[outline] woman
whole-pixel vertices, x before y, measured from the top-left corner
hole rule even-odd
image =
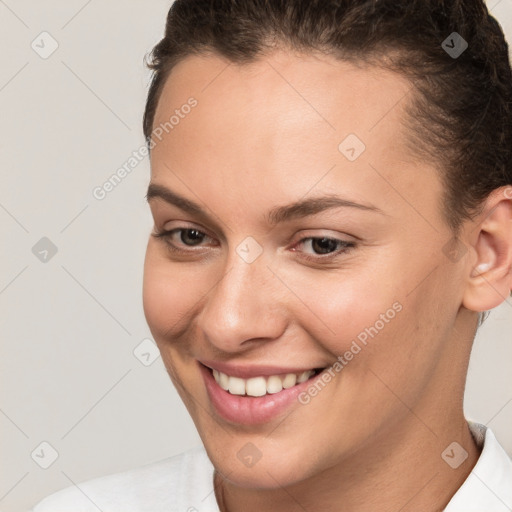
[[[507,300],[512,285],[512,77],[504,34],[481,0],[397,2],[393,0],[176,0],[169,13],[165,36],[152,52],[153,78],[144,115],[144,130],[151,153],[151,181],[147,196],[155,224],[147,248],[144,282],[144,313],[168,371],[197,428],[205,447],[124,473],[99,478],[57,493],[37,505],[33,512],[82,511],[339,511],[512,511],[512,463],[488,427],[465,420],[462,400],[472,341],[485,312]]]

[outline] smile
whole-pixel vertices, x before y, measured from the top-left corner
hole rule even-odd
[[[231,376],[214,369],[212,371],[215,380],[222,389],[234,395],[257,397],[263,396],[267,394],[273,394],[281,392],[282,390],[291,388],[306,381],[319,372],[321,370],[310,370],[299,373],[290,373],[278,375],[272,375],[267,377],[261,376],[245,379],[238,377]]]
[[[260,367],[245,368],[238,366],[220,364],[215,363],[216,369],[198,362],[198,367],[203,379],[212,410],[218,416],[229,423],[239,425],[251,425],[264,424],[270,421],[277,421],[292,409],[302,407],[298,400],[299,394],[307,389],[325,368],[307,370],[296,368],[292,369]]]

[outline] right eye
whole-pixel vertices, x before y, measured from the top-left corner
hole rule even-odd
[[[203,232],[194,228],[182,227],[170,230],[162,231],[158,231],[152,234],[153,237],[163,240],[171,251],[185,254],[186,253],[194,252],[183,247],[197,247],[206,239],[213,240]]]

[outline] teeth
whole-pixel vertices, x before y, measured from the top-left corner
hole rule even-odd
[[[267,390],[266,381],[264,377],[254,377],[256,378],[251,378],[246,381],[246,391],[247,395],[256,397],[265,395]]]
[[[246,384],[244,380],[244,379],[239,378],[235,377],[229,377],[229,387],[228,389],[231,394],[241,395],[245,395],[246,391]]]
[[[287,374],[284,379],[283,382],[283,388],[287,389],[296,385],[297,379],[297,378],[296,374]]]
[[[306,381],[311,375],[311,373],[310,371],[306,371],[299,375],[299,376],[297,380],[297,383],[301,383]]]
[[[284,389],[288,389],[309,379],[315,373],[314,370],[305,371],[299,374],[287,374],[283,376],[275,375],[267,377],[256,377],[245,379],[230,376],[213,369],[213,375],[215,380],[221,388],[235,395],[246,395],[255,397],[259,397],[267,394],[276,394]]]
[[[229,388],[229,379],[228,375],[219,372],[219,380],[218,382],[221,388],[227,391]]]
[[[278,393],[278,392],[282,391],[283,387],[283,383],[281,379],[277,376],[272,376],[268,378],[266,385],[266,391],[270,394]]]

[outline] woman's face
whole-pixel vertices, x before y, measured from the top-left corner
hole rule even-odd
[[[151,186],[148,196],[157,234],[167,232],[166,236],[149,238],[145,265],[144,304],[146,317],[169,374],[183,400],[216,467],[231,480],[246,487],[273,487],[301,481],[331,467],[367,456],[392,432],[423,429],[445,424],[451,398],[441,391],[460,387],[464,365],[445,364],[458,336],[466,342],[465,323],[460,323],[465,255],[447,252],[451,234],[441,215],[441,185],[436,169],[415,159],[405,145],[404,106],[411,100],[410,84],[400,77],[374,67],[357,67],[325,57],[298,56],[278,52],[241,68],[212,55],[188,57],[175,67],[163,90],[154,123]]]

